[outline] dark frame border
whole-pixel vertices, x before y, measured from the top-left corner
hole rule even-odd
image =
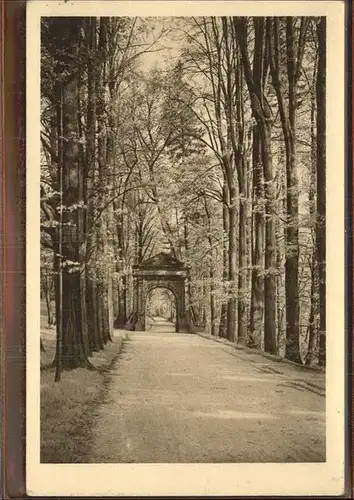
[[[25,201],[26,167],[25,163],[26,109],[25,47],[26,39],[26,2],[22,0],[2,0],[1,19],[2,23],[1,66],[2,107],[1,111],[2,167],[1,189],[2,209],[1,247],[2,253],[2,367],[3,397],[2,414],[3,419],[1,444],[2,448],[2,498],[17,498],[25,495],[25,450],[26,380],[25,345],[26,340],[25,297],[26,270],[25,259],[26,206]]]
[[[1,95],[0,104],[1,126],[1,160],[0,197],[1,201],[0,234],[1,259],[0,270],[2,276],[0,294],[1,342],[1,415],[2,419],[1,436],[1,488],[2,498],[27,498],[25,469],[26,461],[26,311],[26,126],[26,0],[1,0],[1,66],[0,79]],[[352,498],[354,494],[354,429],[354,398],[352,377],[354,372],[354,337],[353,333],[354,271],[353,239],[354,229],[354,202],[353,198],[354,180],[353,142],[354,98],[353,50],[354,40],[354,13],[351,0],[346,0],[346,48],[347,82],[346,97],[348,105],[347,109],[346,126],[348,144],[346,154],[347,169],[346,176],[346,264],[348,272],[346,287],[346,320],[348,352],[346,358],[346,396],[348,425],[347,430],[346,494],[343,498]]]

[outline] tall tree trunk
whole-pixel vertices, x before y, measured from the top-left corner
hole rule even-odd
[[[97,230],[98,251],[97,258],[99,265],[97,277],[98,292],[97,296],[100,319],[99,323],[102,330],[102,334],[104,345],[111,339],[111,329],[109,309],[108,288],[109,272],[108,268],[109,264],[107,242],[107,209],[106,205],[108,196],[106,191],[107,189],[108,168],[107,163],[107,131],[105,102],[106,80],[107,33],[109,18],[100,18],[99,44],[98,51],[100,59],[100,73],[96,83],[97,107],[98,158],[98,167],[100,187],[102,191],[99,196],[99,202],[101,213]]]
[[[202,300],[201,303],[201,312],[199,316],[201,319],[201,321],[199,321],[199,325],[201,323],[202,328],[205,329],[207,324],[207,310],[206,305],[204,300]],[[206,281],[208,276],[203,274],[202,277],[202,295],[203,299],[208,296],[208,289]]]
[[[112,204],[114,217],[116,222],[112,245],[114,250],[115,260],[115,266],[113,267],[117,277],[114,281],[115,287],[113,291],[114,313],[114,328],[124,328],[128,319],[127,310],[128,290],[127,286],[128,282],[126,274],[127,264],[126,240],[129,240],[129,233],[126,238],[124,229],[125,217],[125,209],[124,211],[126,196],[125,189],[133,168],[129,165],[130,171],[123,183],[121,178],[120,167],[117,161],[117,149],[113,132],[118,130],[118,120],[112,112],[109,116],[110,136],[110,140],[111,146],[107,149],[111,150],[111,157],[113,180],[113,190],[112,194],[116,195],[122,191],[122,183],[123,185],[123,192],[121,197],[115,199]],[[111,74],[109,80],[110,98],[114,103],[117,99],[117,91],[115,87],[116,83],[113,74]],[[142,260],[142,245],[141,240],[143,236],[139,232],[140,254]],[[141,225],[139,230],[142,232]],[[111,224],[114,226],[112,219]]]
[[[115,270],[114,253],[114,211],[113,197],[116,195],[114,183],[114,177],[116,173],[115,165],[117,156],[116,145],[117,124],[116,115],[113,111],[107,111],[107,124],[108,126],[106,144],[106,199],[108,200],[106,204],[106,232],[107,264],[107,296],[108,318],[110,337],[114,324],[114,318],[113,284]],[[109,94],[108,102],[115,102],[116,96],[114,90],[114,72],[107,69],[107,74]],[[108,45],[107,57],[111,62],[112,58],[110,39]],[[109,19],[108,33],[114,30],[114,25],[111,19]]]
[[[234,139],[233,144],[234,154],[237,159],[236,164],[238,183],[239,208],[238,221],[238,274],[237,307],[237,343],[242,344],[246,343],[247,331],[247,298],[248,294],[247,285],[248,272],[247,267],[247,230],[246,226],[247,220],[247,159],[245,154],[244,111],[243,103],[244,101],[242,67],[239,61],[239,52],[238,50],[237,62],[235,70],[236,76],[236,114],[238,138],[237,145]],[[233,118],[231,122],[234,127]]]
[[[73,369],[82,366],[92,368],[88,361],[87,357],[88,347],[85,343],[83,334],[82,315],[82,306],[80,289],[81,283],[79,272],[63,272],[63,333],[62,356],[62,369]],[[68,246],[64,251],[66,256],[75,257],[74,251],[68,251]]]
[[[261,154],[261,141],[259,125],[255,124],[253,128],[252,164],[253,168],[253,201],[252,206],[253,216],[252,245],[252,264],[251,287],[251,299],[250,322],[248,344],[251,347],[260,348],[262,342],[264,331],[264,279],[263,275],[264,269],[264,205],[263,201],[264,197],[263,168]],[[264,39],[264,19],[254,19],[255,37],[255,43],[253,59],[253,77],[255,85],[264,92],[264,86],[267,70],[267,63]]]
[[[82,323],[82,333],[84,340],[85,355],[89,358],[93,353],[90,348],[88,326],[88,320],[86,302],[86,280],[87,266],[86,262],[87,250],[87,242],[88,216],[86,207],[87,205],[88,169],[85,154],[81,140],[83,136],[82,123],[82,113],[80,89],[82,88],[82,76],[83,70],[80,63],[77,74],[78,83],[77,108],[78,146],[78,159],[79,163],[78,168],[78,200],[80,205],[77,209],[77,219],[79,239],[80,284],[80,295]]]
[[[317,294],[318,276],[316,253],[314,252],[312,256],[311,269],[311,280],[310,303],[310,311],[308,323],[308,346],[305,363],[307,365],[312,365],[317,357],[316,352],[318,332],[316,319],[318,306]]]
[[[278,273],[277,274],[277,337],[278,353],[284,355],[285,355],[286,338],[286,312],[285,273],[280,271],[284,268],[285,258],[285,245],[284,224],[283,222],[286,211],[285,180],[283,175],[283,171],[278,172],[279,181],[277,187],[277,192],[276,196],[277,200],[277,212],[280,214],[276,221],[276,244],[277,250],[276,265]],[[282,158],[280,162],[281,166],[283,163]]]
[[[124,328],[127,321],[127,282],[126,277],[127,276],[123,275],[120,283],[118,286],[118,314],[115,320],[114,325],[115,328]]]
[[[87,196],[85,201],[86,207],[86,227],[87,235],[86,258],[87,262],[86,279],[86,297],[87,323],[90,349],[94,352],[99,351],[102,347],[98,334],[97,325],[97,309],[96,284],[94,267],[92,263],[92,253],[96,242],[93,225],[94,209],[92,198],[96,165],[95,157],[96,153],[96,87],[97,83],[96,62],[96,37],[97,35],[96,18],[87,18],[86,23],[86,34],[90,57],[88,58],[87,77],[88,94],[87,95],[87,119],[86,160],[86,192]]]
[[[213,267],[213,263],[211,262],[209,269],[210,291],[209,299],[210,305],[210,317],[211,329],[211,333],[214,337],[216,334],[216,316],[215,295],[215,286],[214,281],[215,279]]]
[[[247,266],[246,193],[247,188],[246,179],[247,162],[245,156],[245,141],[243,79],[243,75],[237,43],[232,36],[232,25],[229,18],[223,17],[222,22],[223,42],[219,39],[217,26],[214,22],[214,30],[216,37],[216,45],[218,56],[218,76],[224,99],[224,109],[227,125],[227,142],[232,146],[233,158],[225,161],[225,167],[231,198],[235,199],[230,204],[230,263],[229,272],[231,272],[230,282],[234,296],[229,299],[229,312],[231,316],[228,323],[229,327],[229,336],[237,338],[237,342],[241,344],[245,343],[247,332]],[[233,171],[237,172],[238,190],[238,248],[236,248],[236,237],[233,233],[236,222],[237,212],[235,204],[236,200],[236,186]],[[226,65],[224,69],[225,77],[223,77],[222,58],[222,48],[225,53],[225,61]],[[232,324],[237,317],[237,332],[230,330]],[[239,252],[234,264],[234,252]],[[232,311],[235,306],[237,307],[237,314]],[[237,271],[236,283],[234,276]]]
[[[56,232],[56,237],[52,238],[53,246],[53,251],[54,255],[53,262],[54,282],[55,304],[56,331],[56,352],[54,361],[53,366],[56,366],[56,361],[57,353],[61,348],[59,347],[59,343],[62,342],[61,337],[61,328],[62,324],[61,320],[62,316],[60,305],[61,301],[60,296],[61,291],[61,287],[60,283],[61,281],[60,270],[61,264],[61,260],[59,256],[59,232],[60,231]],[[62,367],[58,367],[60,372],[61,368]]]
[[[236,326],[237,304],[237,280],[238,276],[237,263],[237,206],[235,181],[233,178],[232,173],[230,173],[229,184],[230,201],[229,212],[229,243],[228,256],[229,260],[228,265],[228,278],[230,286],[228,303],[227,326],[227,339],[233,343],[236,339]]]
[[[200,315],[196,313],[196,311],[194,306],[192,296],[191,281],[192,280],[188,279],[186,289],[186,298],[188,306],[189,312],[189,321],[196,323],[198,327]],[[189,253],[189,243],[188,220],[186,215],[184,215],[183,226],[183,234],[185,253],[185,257],[189,263],[190,256]]]
[[[48,284],[48,280],[47,269],[45,271],[46,274],[44,279],[45,281],[44,290],[43,290],[45,295],[47,314],[47,320],[48,326],[50,326],[54,324],[52,308],[51,301],[51,289]]]
[[[241,175],[239,175],[239,215],[238,254],[238,298],[237,307],[238,305],[237,320],[238,327],[237,330],[237,343],[242,344],[246,343],[247,331],[247,280],[248,276],[247,267],[247,231],[246,224],[247,220],[246,193],[246,186],[245,163],[244,159],[242,159],[243,166]]]
[[[285,261],[285,280],[286,302],[286,358],[301,364],[299,337],[299,291],[298,287],[299,271],[299,240],[298,217],[298,194],[295,163],[296,165],[295,146],[293,143],[290,149],[290,157],[286,160],[287,170],[287,223],[285,229],[286,248]]]
[[[116,234],[115,243],[116,265],[116,274],[123,273],[126,271],[121,268],[124,257],[124,249],[125,243],[123,211],[121,206],[115,200],[114,207],[116,214]],[[115,328],[124,328],[127,321],[127,290],[126,275],[122,274],[120,281],[117,287],[117,291],[118,313],[113,324]],[[140,227],[137,237],[137,239],[139,246],[139,263],[142,258],[142,245],[141,241],[142,237],[142,231]]]
[[[262,128],[261,136],[262,144],[262,152],[264,175],[266,187],[265,188],[266,205],[265,240],[265,257],[264,300],[265,315],[264,316],[264,345],[265,351],[274,354],[277,352],[276,331],[276,245],[274,215],[274,201],[275,201],[273,172],[271,156],[271,135],[270,126],[267,122]]]
[[[98,320],[98,312],[97,307],[98,303],[97,298],[97,283],[95,275],[95,271],[93,268],[89,270],[86,285],[86,298],[88,317],[88,330],[89,340],[91,351],[96,352],[104,348],[103,339],[101,335],[101,331],[99,327]]]
[[[92,354],[92,350],[90,344],[90,340],[88,324],[87,296],[87,283],[86,276],[87,268],[86,264],[84,260],[85,257],[83,248],[81,249],[80,262],[82,262],[80,270],[80,296],[81,306],[82,328],[82,333],[84,340],[85,355],[89,358]]]
[[[211,333],[213,336],[216,335],[216,318],[215,295],[214,271],[213,250],[212,235],[211,216],[207,198],[204,196],[204,202],[205,210],[207,218],[207,230],[210,255],[209,268],[209,297],[210,317]]]
[[[228,246],[229,224],[229,212],[228,208],[229,202],[229,193],[226,181],[224,178],[223,189],[223,205],[222,209],[223,219],[223,289],[222,291],[223,295],[221,307],[220,319],[218,335],[223,338],[226,338],[227,326],[227,300],[225,300],[226,291],[225,289],[225,285],[228,280]]]
[[[260,154],[260,138],[258,125],[255,125],[253,131],[253,173],[254,177],[253,206],[254,228],[252,232],[253,241],[252,262],[251,306],[250,315],[250,321],[248,343],[250,347],[260,348],[263,336],[264,294],[264,279],[262,273],[264,269],[264,209],[262,205],[262,201],[264,199],[263,178],[262,166]]]
[[[318,315],[318,272],[316,246],[316,225],[312,231],[312,235],[314,242],[310,268],[311,272],[310,308],[308,324],[308,351],[307,349],[305,365],[313,365],[317,356],[316,350],[318,333],[318,323],[317,319]],[[311,90],[311,162],[310,183],[309,194],[310,216],[312,220],[316,214],[316,186],[317,154],[317,150],[315,126],[316,112],[316,89]],[[313,82],[315,86],[317,71],[317,63],[315,66],[313,77]]]
[[[300,46],[296,47],[294,22],[293,18],[288,17],[286,21],[288,90],[289,94],[288,99],[289,104],[288,109],[288,120],[283,120],[283,130],[285,142],[286,152],[287,194],[287,214],[288,218],[285,230],[286,244],[285,276],[286,298],[286,357],[295,362],[302,363],[300,352],[299,323],[299,236],[298,213],[298,186],[296,166],[296,132],[297,84],[298,79],[297,72],[297,65],[302,63],[297,58],[295,51],[297,49],[302,50]]]
[[[56,361],[56,381],[60,380],[61,370],[70,369],[81,366],[92,367],[88,360],[89,347],[84,324],[87,320],[82,307],[81,296],[81,280],[80,276],[81,264],[80,246],[83,242],[84,238],[83,230],[78,211],[74,209],[63,213],[62,243],[62,307],[60,320],[60,328],[61,334],[57,344]],[[58,102],[62,103],[59,107],[58,120],[59,136],[64,136],[66,140],[61,142],[62,154],[62,178],[63,206],[72,207],[80,203],[83,189],[82,182],[83,178],[79,171],[80,167],[79,160],[78,139],[78,80],[74,74],[70,81],[63,85]]]
[[[319,280],[319,308],[320,316],[319,349],[319,364],[323,366],[326,361],[326,17],[321,17],[317,26],[317,32],[319,51],[318,67],[316,87],[317,117],[317,210],[316,243]]]

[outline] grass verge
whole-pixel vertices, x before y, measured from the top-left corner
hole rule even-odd
[[[55,369],[49,366],[54,358],[55,348],[55,330],[43,328],[41,334],[45,349],[41,354],[41,371],[41,389],[40,393],[41,411],[41,463],[83,463],[89,451],[92,427],[97,407],[104,401],[108,388],[108,371],[117,359],[122,347],[124,339],[123,335],[115,336],[113,342],[108,344],[104,350],[94,354],[90,361],[99,370],[91,371],[81,368],[62,373],[61,382],[54,382]]]

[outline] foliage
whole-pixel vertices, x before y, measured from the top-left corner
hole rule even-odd
[[[42,26],[41,172],[41,268],[50,268],[57,289],[59,273],[79,275],[75,303],[80,304],[82,349],[87,353],[103,348],[110,339],[113,323],[122,325],[133,312],[134,285],[131,266],[161,251],[168,251],[188,265],[191,278],[187,289],[190,317],[216,335],[282,354],[299,363],[317,361],[319,324],[323,325],[323,305],[320,298],[319,259],[321,244],[319,237],[326,216],[318,210],[319,156],[324,139],[323,129],[318,130],[318,102],[323,69],[321,20],[314,18],[104,18],[44,18]],[[68,237],[69,245],[59,252],[59,241]],[[60,102],[64,99],[64,122],[60,123]],[[66,175],[62,189],[61,167]],[[71,192],[77,181],[79,192]]]

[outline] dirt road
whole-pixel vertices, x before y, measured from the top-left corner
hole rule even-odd
[[[195,335],[177,334],[167,325],[159,324],[147,332],[131,332],[121,355],[110,375],[111,381],[107,401],[98,410],[89,462],[117,463],[240,462],[308,462],[325,460],[325,400],[321,393],[325,384],[323,374],[268,360],[260,355],[249,354]]]

